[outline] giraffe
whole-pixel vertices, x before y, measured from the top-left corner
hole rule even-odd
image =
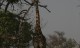
[[[34,48],[46,48],[46,39],[42,33],[40,25],[40,20],[39,7],[38,6],[39,0],[34,0],[33,3],[35,1],[36,13],[36,23],[35,28],[35,32],[33,36],[33,42]]]

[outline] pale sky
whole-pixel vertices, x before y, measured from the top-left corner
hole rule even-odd
[[[40,0],[41,4],[48,5],[48,9],[52,12],[51,13],[47,12],[44,8],[40,8],[41,21],[42,29],[43,34],[47,37],[48,35],[52,35],[54,31],[64,31],[66,35],[66,37],[70,38],[74,38],[76,41],[80,41],[80,7],[77,7],[77,5],[80,5],[80,0]],[[35,14],[33,13],[34,14],[30,16],[32,16]],[[25,8],[27,7],[22,7]]]
[[[42,8],[40,9],[41,19],[42,26],[46,25],[45,26],[45,27],[42,28],[43,34],[47,36],[51,34],[53,34],[54,31],[64,31],[66,35],[66,37],[70,38],[74,38],[76,41],[80,41],[80,7],[78,7],[76,6],[80,4],[80,1],[78,0],[39,0],[43,3],[40,4],[47,4],[48,5],[48,9],[52,10],[51,11],[51,13],[47,12],[46,10]]]

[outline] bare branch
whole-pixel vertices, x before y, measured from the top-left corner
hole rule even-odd
[[[25,0],[24,1],[30,5],[31,5],[33,4]]]
[[[39,5],[41,4],[37,5],[44,8],[49,12],[51,12],[47,7],[47,5]],[[24,0],[25,2],[32,6],[33,6],[33,3],[27,2],[29,1]]]
[[[4,0],[1,2],[0,3],[0,8],[1,10],[1,6],[4,5],[4,3],[3,5]]]
[[[22,13],[26,13],[24,11],[28,12],[26,11],[28,10],[24,10],[20,11],[21,12],[17,15],[21,15]]]
[[[49,12],[51,12],[47,7],[47,5],[39,5],[41,4],[37,5],[44,8]]]

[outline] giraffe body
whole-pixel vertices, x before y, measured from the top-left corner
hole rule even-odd
[[[46,40],[44,36],[42,35],[44,34],[36,34],[36,32],[33,38],[33,40],[34,48],[46,48]]]

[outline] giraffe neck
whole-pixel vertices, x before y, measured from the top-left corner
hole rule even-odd
[[[36,0],[36,4],[35,2],[36,6],[36,23],[35,30],[35,34],[33,36],[33,42],[34,48],[46,48],[46,39],[42,33],[40,25],[40,17],[38,5],[38,0]]]
[[[36,0],[36,23],[35,32],[38,33],[42,33],[40,25],[40,17],[38,5],[38,0]]]

